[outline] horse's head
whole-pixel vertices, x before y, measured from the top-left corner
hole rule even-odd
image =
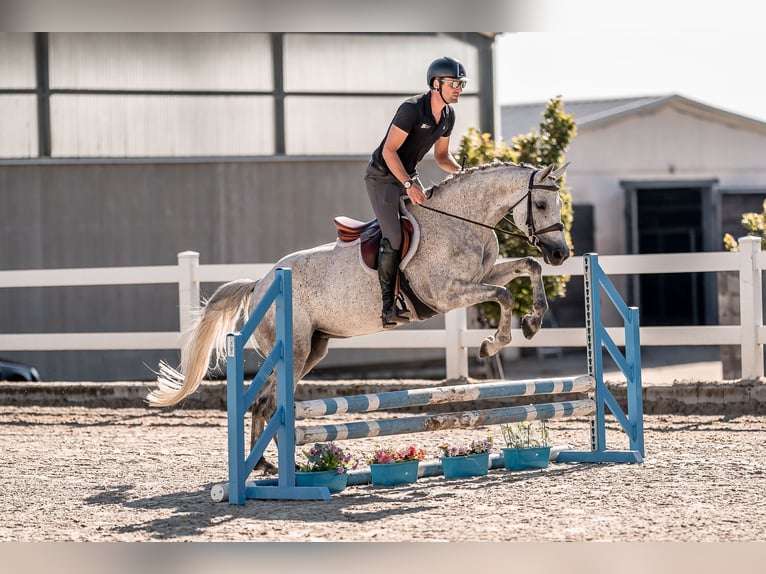
[[[554,171],[553,164],[541,170],[534,169],[530,173],[527,193],[513,209],[513,217],[515,225],[525,233],[529,242],[540,250],[546,263],[553,265],[561,265],[570,255],[570,250],[567,243],[561,218],[562,203],[557,182],[564,174],[569,163]]]

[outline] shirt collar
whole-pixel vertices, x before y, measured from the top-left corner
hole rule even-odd
[[[434,115],[431,108],[431,90],[424,95],[424,112],[426,116],[430,115],[434,119]],[[442,114],[441,122],[450,116],[452,110],[450,104],[445,104]]]

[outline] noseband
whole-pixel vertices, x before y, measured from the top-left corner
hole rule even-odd
[[[554,231],[560,231],[564,230],[563,223],[559,222],[538,230],[536,229],[532,212],[532,190],[539,189],[554,191],[558,191],[558,186],[552,185],[534,184],[535,175],[541,170],[533,170],[530,176],[526,193],[514,204],[507,210],[510,212],[523,201],[527,199],[527,207],[526,220],[527,234],[513,232],[494,226],[489,225],[446,212],[423,204],[420,207],[451,217],[505,234],[510,236],[522,238],[528,241],[533,247],[538,247],[540,235]],[[518,228],[514,221],[505,214],[503,220]]]

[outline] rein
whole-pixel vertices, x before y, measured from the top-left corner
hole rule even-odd
[[[539,189],[557,191],[559,187],[550,185],[534,184],[534,177],[541,170],[533,170],[530,177],[526,193],[515,203],[508,209],[509,213],[525,199],[527,200],[526,223],[528,234],[519,233],[486,224],[444,211],[422,204],[419,206],[428,210],[472,224],[496,231],[510,236],[517,237],[527,240],[532,246],[537,246],[538,236],[539,235],[553,231],[562,231],[564,228],[563,223],[559,222],[539,230],[536,230],[532,213],[532,190]],[[519,227],[505,214],[502,219],[517,228]]]

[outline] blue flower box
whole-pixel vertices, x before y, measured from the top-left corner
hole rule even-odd
[[[515,449],[509,448],[503,448],[504,465],[507,470],[522,470],[547,468],[550,458],[550,447],[532,447],[530,448]]]
[[[344,490],[347,486],[348,476],[346,473],[339,473],[335,470],[328,471],[306,472],[295,472],[296,482],[296,486],[302,487],[305,486],[325,486],[329,488],[330,493],[338,493]]]
[[[402,462],[377,464],[370,464],[371,480],[373,485],[386,486],[391,486],[400,484],[415,483],[418,477],[419,460]]]
[[[469,455],[450,457],[440,457],[444,477],[448,479],[487,475],[489,464],[489,453],[478,453]]]

